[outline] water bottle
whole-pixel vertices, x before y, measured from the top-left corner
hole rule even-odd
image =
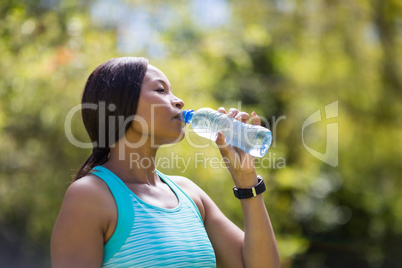
[[[267,153],[272,141],[272,136],[271,131],[266,128],[256,125],[246,124],[229,117],[225,114],[221,113],[210,108],[202,108],[196,111],[192,110],[184,110],[182,114],[184,122],[191,125],[193,130],[199,135],[214,141],[217,139],[218,131],[220,131],[225,135],[226,143],[237,147],[249,154],[256,157],[262,157]]]

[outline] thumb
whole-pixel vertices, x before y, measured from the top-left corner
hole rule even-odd
[[[220,151],[223,157],[228,156],[228,155],[230,151],[229,146],[226,142],[225,135],[220,131],[218,131],[217,139],[216,140],[216,144],[217,144]]]

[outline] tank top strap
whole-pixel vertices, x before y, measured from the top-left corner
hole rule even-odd
[[[122,181],[113,173],[107,169],[101,166],[96,166],[91,172],[91,174],[96,175],[106,183],[112,194],[116,203],[118,214],[118,218],[116,227],[114,232],[112,236],[104,246],[104,263],[108,261],[121,247],[129,236],[134,220],[134,211],[131,198],[131,193]]]
[[[195,203],[194,202],[181,188],[166,175],[162,173],[158,170],[156,170],[157,173],[160,178],[169,186],[179,199],[181,199],[188,204],[191,208],[198,216],[198,218],[202,224],[204,224],[199,210]]]

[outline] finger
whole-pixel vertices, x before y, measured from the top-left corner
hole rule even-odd
[[[244,123],[247,123],[248,125],[250,117],[248,113],[243,112],[239,112],[235,117],[235,119]]]
[[[216,140],[216,144],[217,144],[220,151],[222,155],[223,156],[224,156],[228,155],[229,151],[230,150],[225,138],[224,134],[220,131],[218,131],[217,139]]]
[[[218,146],[222,146],[226,145],[226,142],[224,134],[220,131],[218,131],[217,140],[216,138],[216,143]]]
[[[218,112],[222,113],[227,114],[227,113],[224,107],[219,107],[218,110]]]
[[[231,108],[228,113],[228,115],[227,113],[228,117],[234,118],[239,112],[236,108]]]
[[[261,125],[261,120],[259,116],[253,111],[251,114],[251,116],[253,120],[253,124],[256,125]]]

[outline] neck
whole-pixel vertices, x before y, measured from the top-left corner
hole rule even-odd
[[[135,144],[128,145],[127,140],[123,139],[115,143],[113,147],[110,148],[110,156],[108,161],[103,165],[113,172],[126,183],[142,183],[151,185],[155,185],[159,179],[156,173],[155,159],[158,148],[153,147],[149,142],[145,142],[145,144],[141,146],[132,146]]]

